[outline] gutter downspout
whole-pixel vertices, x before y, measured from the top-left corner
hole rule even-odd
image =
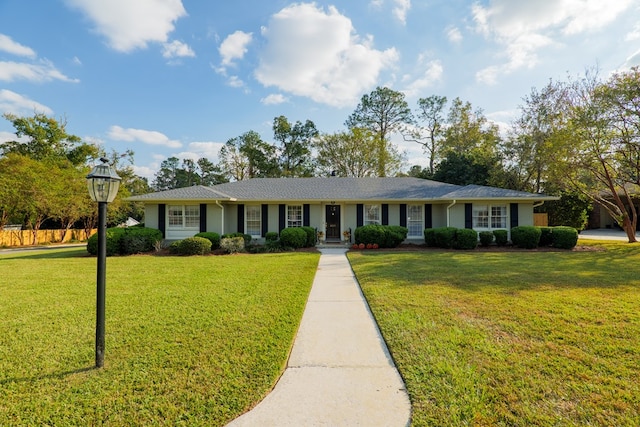
[[[225,234],[224,226],[225,220],[224,216],[225,210],[223,205],[217,200],[215,202],[217,206],[221,208],[221,235]]]
[[[543,205],[544,203],[544,201],[540,201],[536,203],[534,201],[534,203],[532,207],[535,209],[535,208]]]
[[[455,204],[456,206],[457,201],[454,199],[451,204],[447,206],[447,227],[451,226],[450,225],[450,208],[452,208]]]

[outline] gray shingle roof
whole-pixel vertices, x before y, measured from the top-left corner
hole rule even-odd
[[[211,187],[195,186],[131,197],[132,201],[182,201],[186,200],[257,201],[358,201],[430,200],[499,199],[504,198],[538,200],[555,199],[544,195],[474,185],[461,186],[423,179],[407,177],[373,178],[355,178],[327,177],[325,178],[260,178],[222,184]]]

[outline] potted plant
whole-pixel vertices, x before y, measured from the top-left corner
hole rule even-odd
[[[324,239],[324,232],[322,231],[318,231],[317,233],[317,237],[319,241],[323,241]]]

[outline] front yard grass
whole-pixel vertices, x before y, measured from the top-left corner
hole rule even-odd
[[[599,246],[607,251],[561,252],[518,251],[514,252],[444,251],[402,252],[351,252],[348,256],[410,394],[413,425],[420,426],[636,426],[640,425],[640,246],[623,243],[580,242]]]
[[[105,368],[94,370],[96,258],[87,256],[84,249],[60,250],[1,254],[0,262],[0,425],[195,425],[222,426],[260,401],[274,385],[283,369],[303,312],[320,254],[302,253],[228,256],[180,257],[138,256],[109,258],[107,262],[106,333]]]

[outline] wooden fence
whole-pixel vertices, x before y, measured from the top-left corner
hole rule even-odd
[[[88,236],[84,230],[78,229],[71,229],[66,231],[64,230],[40,230],[35,232],[31,230],[0,230],[0,247],[11,247],[28,246],[55,243],[64,243],[72,241],[85,241],[98,230],[93,229]]]
[[[539,226],[544,227],[548,226],[548,214],[546,213],[534,213],[534,226]]]

